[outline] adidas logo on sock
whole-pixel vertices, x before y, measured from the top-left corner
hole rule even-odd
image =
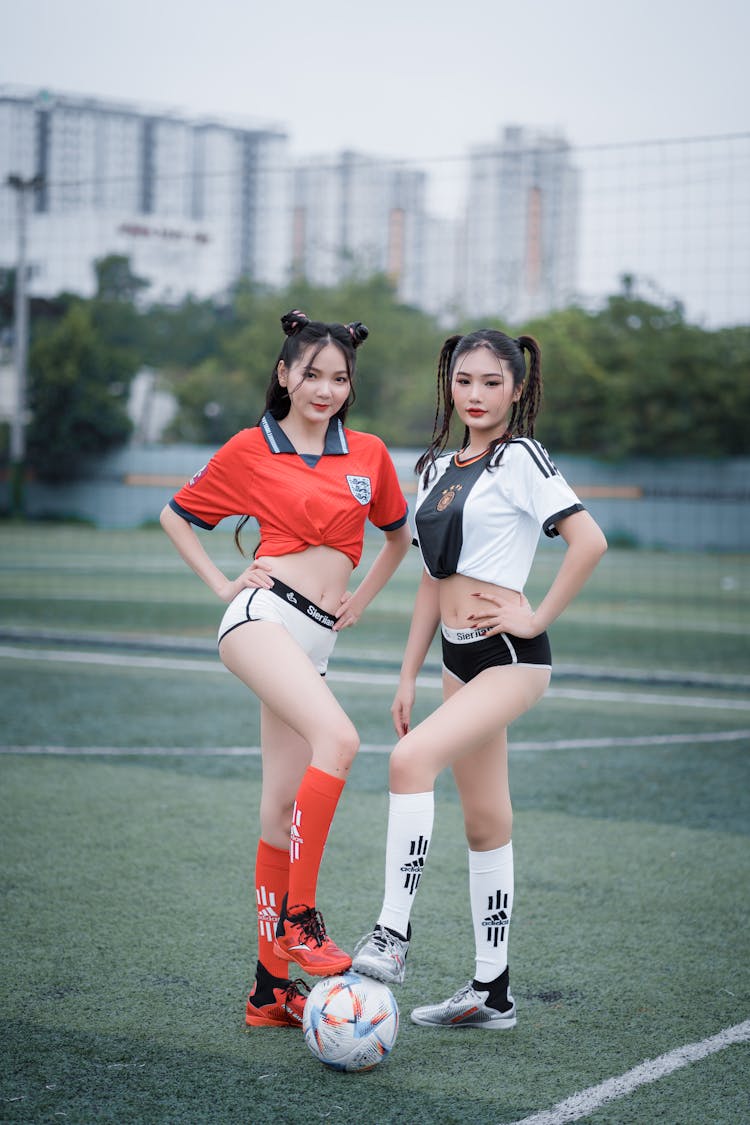
[[[505,926],[509,925],[509,919],[508,915],[504,910],[500,910],[485,918],[482,923],[482,926],[487,927]]]

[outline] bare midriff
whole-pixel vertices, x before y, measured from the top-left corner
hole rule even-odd
[[[520,592],[459,574],[455,574],[440,580],[439,585],[441,620],[449,628],[462,629],[473,627],[468,615],[481,613],[488,608],[488,603],[471,596],[477,592],[498,599],[502,604],[513,603],[518,604],[522,597]]]
[[[300,552],[279,556],[258,556],[257,560],[268,564],[272,577],[276,577],[323,609],[334,615],[338,613],[342,596],[346,590],[353,568],[351,561],[345,554],[333,548],[321,545],[311,546]]]

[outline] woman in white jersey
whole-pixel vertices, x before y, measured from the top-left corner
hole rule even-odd
[[[374,930],[360,941],[354,957],[353,969],[389,983],[402,983],[411,933],[410,914],[427,857],[433,827],[435,779],[446,766],[452,769],[461,800],[469,855],[470,898],[475,942],[474,978],[446,1000],[414,1009],[411,1020],[420,1025],[506,1029],[516,1025],[516,1007],[509,989],[507,950],[514,889],[511,804],[507,763],[507,726],[540,700],[550,681],[551,655],[546,630],[579,592],[607,548],[605,537],[533,435],[542,389],[540,348],[532,336],[513,338],[491,328],[447,339],[439,357],[436,421],[431,444],[416,465],[420,475],[416,511],[416,536],[424,564],[392,714],[399,741],[391,755],[389,773],[390,794],[384,900]],[[443,651],[443,703],[424,721],[410,729],[416,679],[439,624]],[[567,548],[551,587],[536,608],[530,605],[523,593],[540,533],[563,538]],[[462,447],[455,453],[444,453],[454,411],[465,426]]]

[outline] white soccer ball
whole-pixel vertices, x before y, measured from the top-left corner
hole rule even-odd
[[[399,1013],[394,996],[385,984],[349,971],[342,975],[325,978],[313,987],[305,1003],[302,1025],[305,1042],[315,1057],[332,1069],[353,1072],[371,1069],[385,1059],[394,1045],[398,1033]]]

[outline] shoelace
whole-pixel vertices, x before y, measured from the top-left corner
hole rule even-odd
[[[312,906],[298,913],[290,913],[286,916],[292,924],[300,928],[306,939],[314,940],[320,948],[327,939],[327,934],[324,921],[319,911]]]
[[[373,932],[371,940],[379,948],[381,952],[387,952],[393,955],[402,956],[402,950],[403,942],[385,929],[381,929]]]
[[[284,997],[285,995],[284,1005],[290,1004],[298,996],[303,995],[303,989],[308,995],[311,989],[306,982],[301,978],[297,978],[288,981],[284,990]]]
[[[379,952],[389,955],[401,962],[404,958],[403,941],[382,927],[376,927],[373,931],[363,936],[356,945],[355,956],[364,948],[371,944],[375,945]]]
[[[468,994],[475,991],[472,982],[467,982],[467,984],[461,987],[450,999],[449,1003],[458,1003],[467,998]]]

